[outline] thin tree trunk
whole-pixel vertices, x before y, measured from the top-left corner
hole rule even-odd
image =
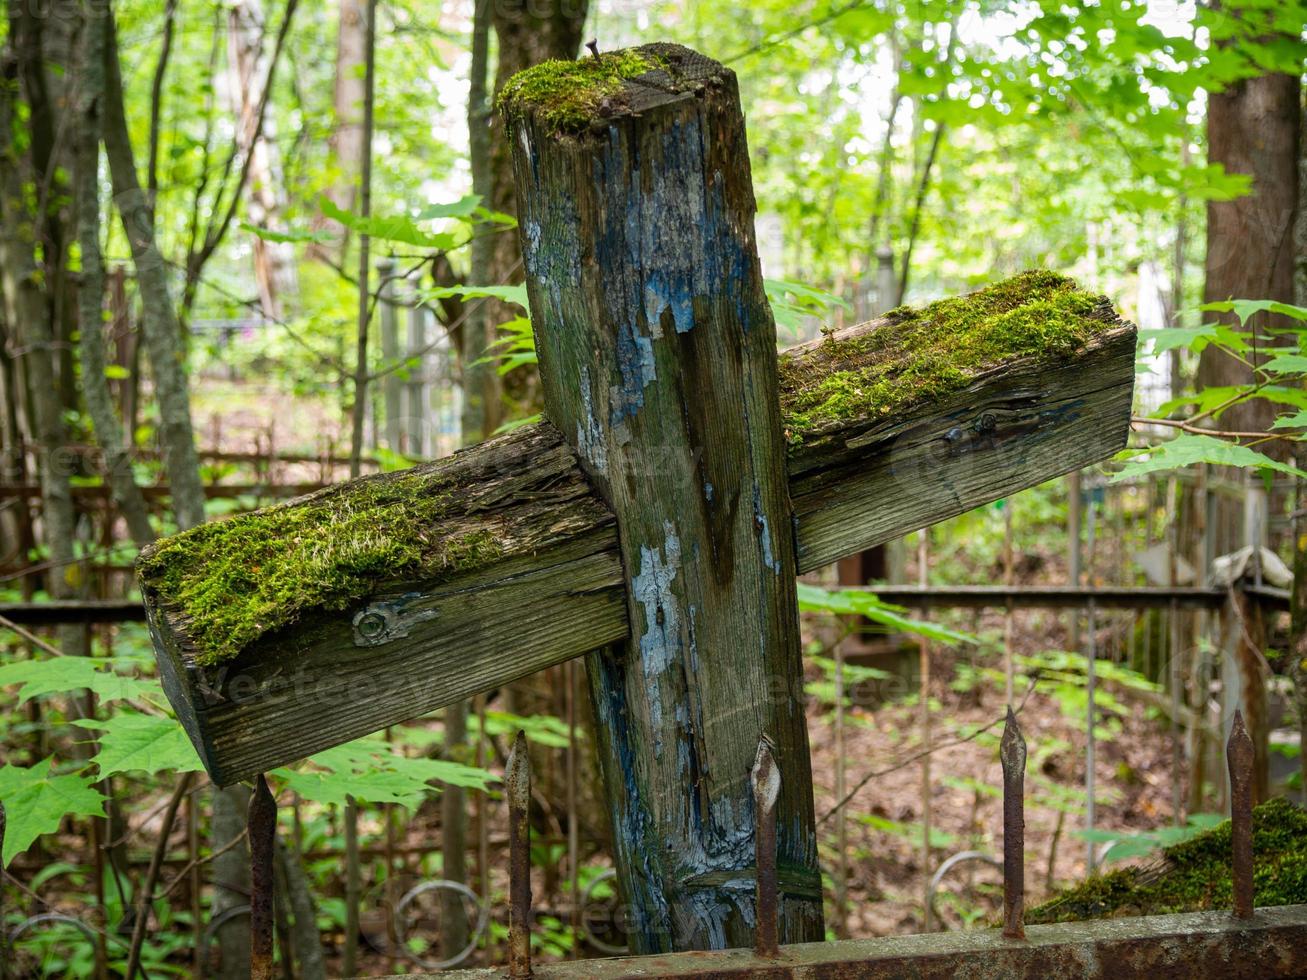
[[[259,108],[264,98],[263,88],[270,76],[263,52],[264,16],[260,0],[240,0],[229,9],[229,77],[237,124],[237,143],[242,154],[250,157],[245,214],[254,226],[275,228],[285,208],[284,189],[273,121],[265,114],[261,128],[258,124]],[[297,287],[293,248],[289,242],[274,242],[255,236],[252,241],[255,274],[263,315],[275,319],[282,317],[286,300],[294,297]]]
[[[82,268],[78,294],[80,347],[82,359],[82,384],[85,400],[104,459],[114,500],[125,519],[132,539],[140,546],[154,539],[145,500],[134,478],[131,459],[113,403],[105,373],[106,362],[103,305],[105,279],[100,248],[100,206],[98,188],[100,109],[104,94],[104,18],[91,14],[83,23],[80,58],[79,116],[75,130],[74,178],[77,212],[77,229]]]
[[[278,837],[276,848],[276,858],[283,874],[292,917],[290,930],[297,963],[296,976],[299,980],[325,980],[326,975],[320,934],[317,928],[315,903],[304,870],[296,839],[292,834],[288,844]]]
[[[328,141],[331,170],[339,176],[327,192],[327,197],[343,211],[352,211],[356,202],[357,181],[362,168],[365,88],[364,79],[366,56],[366,0],[340,0],[339,9],[334,97],[334,124]],[[343,262],[347,245],[346,228],[319,215],[314,222],[315,228],[328,229],[340,237],[337,247],[314,242],[308,249],[309,257],[338,263]]]
[[[167,0],[165,5],[163,33],[151,87],[150,120],[147,165],[147,189],[151,207],[155,206],[158,187],[158,154],[164,82],[171,53],[179,4],[179,0]]]
[[[45,261],[39,268],[34,245],[39,225],[47,228],[43,246],[63,239],[61,234],[49,230],[54,224],[29,207],[30,187],[48,183],[44,168],[57,165],[53,153],[38,154],[35,135],[24,151],[12,143],[16,108],[9,87],[0,92],[0,289],[3,293],[5,320],[16,333],[29,389],[29,400],[39,456],[38,465],[42,497],[43,536],[52,565],[46,576],[48,592],[56,599],[76,598],[82,578],[76,556],[76,518],[70,483],[75,457],[68,451],[60,392],[56,382],[55,306],[44,287],[59,280],[54,268],[62,262],[62,255],[43,252]],[[25,26],[16,55],[21,83],[19,89],[27,103],[33,128],[38,113],[52,126],[45,109],[38,109],[32,87],[43,74],[40,64],[29,71],[28,57],[40,57],[42,20]],[[85,653],[86,628],[66,625],[59,628],[59,645],[65,654]],[[21,169],[26,161],[31,171]]]
[[[919,233],[922,211],[929,188],[934,164],[947,127],[943,120],[937,120],[916,192],[908,238],[904,252],[895,305],[902,305],[907,291],[911,269],[911,259]],[[950,73],[956,47],[957,33],[956,21],[949,23],[949,37],[940,69],[946,74]],[[920,118],[920,105],[919,101],[914,118]]]
[[[168,272],[155,240],[153,212],[141,188],[125,117],[122,82],[113,16],[107,17],[105,63],[104,140],[115,200],[134,261],[142,307],[141,326],[152,366],[156,398],[159,404],[161,441],[178,527],[193,527],[204,521],[204,494],[191,424],[189,388],[180,342],[180,327],[168,285]]]
[[[231,908],[249,904],[251,887],[248,845],[244,841],[213,860],[214,891],[210,915],[216,917]],[[213,850],[217,851],[245,833],[249,790],[238,784],[224,789],[215,788],[212,797],[211,837]],[[218,931],[217,942],[220,958],[219,980],[244,980],[250,976],[250,933],[248,917],[240,916]]]
[[[363,431],[367,405],[368,363],[368,348],[371,301],[369,287],[370,237],[361,233],[359,243],[357,336],[350,458],[350,477],[355,478],[360,474],[363,443]],[[362,165],[360,173],[359,213],[365,219],[370,215],[371,195],[371,156],[374,106],[375,64],[375,18],[378,0],[368,0],[366,11]]]

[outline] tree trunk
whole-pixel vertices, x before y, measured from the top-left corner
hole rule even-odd
[[[290,929],[295,956],[297,980],[325,980],[326,975],[321,938],[316,921],[316,909],[309,883],[303,868],[303,860],[292,834],[288,844],[279,838],[276,843],[276,860],[281,870],[292,918]]]
[[[125,115],[121,74],[114,21],[108,16],[105,58],[104,141],[116,204],[132,254],[142,306],[142,328],[153,371],[156,398],[159,403],[161,444],[179,528],[187,528],[204,522],[204,494],[194,442],[190,411],[189,387],[181,344],[181,330],[169,289],[169,272],[155,240],[153,213],[140,185]]]
[[[337,177],[327,191],[327,197],[341,210],[352,211],[355,204],[359,174],[362,166],[363,143],[364,66],[366,58],[366,16],[367,0],[340,0],[338,25],[334,96],[334,125],[328,141],[331,168]],[[341,237],[337,248],[317,243],[311,244],[307,252],[310,257],[342,263],[346,249],[346,230],[338,223],[319,216],[315,221],[315,227],[329,230]]]
[[[1209,163],[1223,165],[1227,172],[1251,175],[1252,193],[1232,200],[1208,202],[1204,302],[1213,302],[1236,298],[1294,301],[1294,228],[1298,199],[1299,104],[1300,84],[1296,76],[1277,74],[1248,78],[1208,97],[1207,127]],[[1198,388],[1251,384],[1254,380],[1251,368],[1210,346],[1200,356],[1197,377]],[[1268,428],[1275,414],[1271,402],[1255,399],[1228,409],[1221,417],[1222,428],[1238,431],[1259,431]],[[1251,321],[1260,327],[1270,322],[1258,317]]]
[[[103,305],[105,280],[100,245],[99,158],[100,110],[104,95],[104,17],[91,15],[83,21],[79,67],[78,116],[75,132],[74,176],[77,212],[77,231],[82,268],[79,286],[79,330],[84,397],[104,459],[113,498],[125,520],[133,542],[142,546],[154,539],[145,500],[134,478],[131,458],[113,402],[105,373],[106,363]]]
[[[795,558],[777,392],[775,329],[763,289],[753,233],[754,204],[742,114],[734,73],[682,47],[653,44],[636,51],[666,64],[607,101],[606,127],[562,134],[527,102],[508,106],[526,271],[548,415],[576,448],[591,479],[615,513],[628,584],[629,639],[621,646],[591,655],[588,668],[622,896],[630,910],[630,946],[639,953],[749,945],[755,919],[754,811],[748,776],[762,737],[770,738],[783,778],[778,814],[778,864],[781,871],[780,934],[783,942],[816,941],[822,937],[821,891],[805,720],[795,585]]]
[[[57,368],[56,318],[58,306],[51,293],[61,284],[63,263],[61,217],[39,196],[33,208],[30,199],[32,188],[53,187],[54,175],[46,170],[59,164],[50,146],[43,146],[45,127],[54,127],[42,60],[42,31],[48,20],[25,13],[16,22],[13,48],[4,52],[6,78],[12,69],[21,79],[16,92],[27,109],[31,140],[21,149],[12,142],[17,115],[10,88],[0,93],[0,291],[3,295],[5,321],[14,328],[26,378],[33,426],[39,454],[38,467],[42,499],[43,537],[52,564],[46,576],[48,593],[57,600],[77,597],[83,579],[76,555],[76,516],[69,479],[74,475],[75,456],[68,450]],[[86,627],[68,624],[58,628],[59,645],[65,654],[86,653]]]
[[[274,122],[267,111],[260,128],[258,114],[265,83],[269,76],[263,45],[265,19],[260,0],[239,0],[229,9],[229,48],[228,65],[238,145],[242,154],[251,157],[247,184],[246,215],[252,225],[285,231],[278,222],[286,203]],[[273,319],[279,319],[298,290],[293,247],[290,242],[272,242],[254,235],[252,242],[255,274],[263,315]]]
[[[368,348],[371,307],[369,291],[370,271],[370,240],[368,235],[362,234],[359,245],[356,357],[353,388],[352,429],[349,468],[351,479],[360,475],[369,380]],[[362,154],[359,181],[359,214],[365,219],[371,215],[371,161],[375,64],[375,18],[378,0],[368,0],[365,12],[365,44]]]
[[[213,876],[214,892],[210,916],[216,918],[228,909],[249,904],[251,890],[249,849],[246,842],[241,842],[213,861]],[[240,784],[221,789],[215,788],[212,795],[211,847],[216,851],[242,835],[246,827],[246,812],[250,795],[248,788]],[[250,976],[250,930],[248,917],[239,915],[216,933],[221,966],[215,975],[222,980],[243,980]]]
[[[590,0],[506,0],[491,5],[492,19],[499,46],[494,89],[497,98],[505,83],[517,72],[549,59],[572,60],[578,55]],[[493,432],[503,419],[502,401],[506,399],[516,404],[515,414],[528,415],[538,411],[540,394],[534,371],[519,369],[502,378],[492,374],[489,380],[491,388],[485,397],[487,406],[486,429]],[[491,119],[490,184],[489,205],[493,210],[516,216],[518,212],[512,172],[512,149],[508,144],[501,119]],[[522,257],[517,234],[498,234],[490,237],[491,245],[487,279],[492,285],[523,282]],[[492,299],[485,304],[488,340],[494,338],[494,326],[512,318],[514,312]],[[466,345],[468,357],[479,356],[470,344]]]

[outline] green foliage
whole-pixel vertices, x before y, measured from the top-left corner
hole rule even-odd
[[[417,572],[436,580],[462,565],[484,561],[498,553],[499,544],[483,532],[446,536],[438,532],[450,504],[449,491],[430,472],[419,470],[373,477],[319,492],[307,500],[196,527],[160,542],[141,554],[137,567],[144,587],[154,590],[163,604],[179,609],[186,617],[199,664],[214,664],[230,658],[258,638],[295,621],[308,608],[344,609],[354,601],[375,591],[384,580]]]
[[[1124,450],[1122,457],[1129,460],[1128,465],[1112,476],[1113,483],[1152,473],[1175,470],[1203,463],[1278,472],[1307,479],[1307,473],[1246,446],[1213,436],[1186,433],[1151,447]]]
[[[1254,380],[1241,385],[1207,387],[1164,403],[1152,417],[1167,418],[1183,410],[1189,414],[1189,428],[1159,444],[1131,446],[1117,457],[1126,464],[1112,477],[1115,481],[1202,464],[1254,469],[1267,479],[1276,472],[1307,480],[1306,473],[1253,447],[1275,438],[1301,442],[1307,434],[1296,430],[1307,428],[1307,348],[1307,308],[1266,300],[1235,299],[1202,305],[1202,311],[1233,313],[1240,323],[1238,328],[1216,323],[1190,328],[1149,331],[1143,336],[1155,354],[1184,348],[1197,354],[1213,347],[1245,365]],[[1264,438],[1258,433],[1198,432],[1193,429],[1219,423],[1223,413],[1254,398],[1298,411],[1283,411],[1273,420]],[[1290,320],[1290,326],[1249,327],[1249,320],[1271,314]],[[1277,343],[1270,347],[1270,334],[1295,337],[1294,348]],[[1257,362],[1251,355],[1256,348],[1272,355]]]
[[[457,247],[464,242],[461,236],[452,232],[436,233],[421,230],[412,218],[405,215],[386,217],[370,216],[366,218],[353,214],[338,207],[329,198],[321,196],[318,203],[320,209],[325,216],[339,222],[354,232],[390,242],[446,251]]]
[[[203,767],[189,739],[176,718],[160,715],[148,715],[120,708],[108,719],[75,719],[72,724],[102,732],[98,739],[101,751],[90,761],[98,767],[100,778],[127,772],[141,772],[153,775],[166,771],[185,772],[202,771]]]
[[[304,769],[276,769],[273,773],[304,799],[323,804],[344,805],[348,797],[371,803],[393,803],[415,809],[434,789],[430,784],[434,782],[485,791],[498,777],[485,770],[448,761],[404,756],[375,736],[338,746],[312,756]]]
[[[813,318],[825,319],[835,310],[847,311],[851,308],[843,299],[827,291],[800,283],[779,279],[764,279],[764,287],[779,334],[798,335],[804,322]]]
[[[8,866],[13,857],[25,851],[39,836],[57,831],[65,816],[104,816],[104,798],[88,776],[72,773],[54,774],[53,769],[54,758],[48,757],[30,768],[22,768],[9,764],[0,769],[0,801],[4,801],[7,821],[3,852],[0,856],[0,866]]]
[[[157,684],[122,675],[113,670],[108,660],[86,657],[65,656],[15,661],[0,667],[0,686],[20,685],[17,703],[22,704],[33,698],[54,694],[64,695],[77,690],[87,690],[97,695],[102,703],[137,698],[159,692]]]
[[[915,844],[921,841],[923,834],[923,826],[919,823],[901,822],[871,814],[864,814],[857,817],[858,822],[874,830],[909,841]],[[929,843],[932,848],[954,848],[958,842],[957,837],[936,827],[931,826]]]
[[[1191,839],[1221,823],[1222,817],[1214,814],[1193,814],[1188,817],[1184,826],[1168,826],[1145,832],[1132,832],[1120,830],[1084,829],[1076,831],[1075,835],[1084,840],[1096,843],[1111,843],[1110,847],[1103,859],[1105,863],[1145,856]]]
[[[891,631],[915,634],[943,643],[954,644],[975,642],[975,637],[935,624],[909,618],[904,608],[880,601],[873,593],[859,590],[830,590],[801,581],[797,584],[799,608],[803,611],[862,616]]]

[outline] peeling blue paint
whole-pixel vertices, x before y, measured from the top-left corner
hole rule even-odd
[[[762,508],[760,489],[755,482],[753,493],[753,498],[755,522],[758,532],[762,549],[762,556],[764,565],[775,573],[780,575],[781,569],[780,564],[774,554],[772,542],[772,535],[767,516],[763,513]]]
[[[713,486],[711,482],[704,482],[703,487],[706,502],[712,502],[713,498],[714,490]]]
[[[615,426],[628,417],[633,417],[644,405],[644,389],[656,379],[656,368],[651,338],[640,335],[636,326],[629,324],[618,329],[616,348],[617,365],[622,383],[614,388],[610,416],[610,424]]]
[[[644,626],[639,638],[642,665],[654,737],[654,756],[660,756],[662,749],[661,727],[662,709],[660,685],[667,670],[676,660],[681,645],[679,599],[671,587],[681,567],[681,547],[674,525],[669,521],[664,521],[665,540],[661,547],[641,546],[640,570],[631,583],[631,594],[644,608]]]

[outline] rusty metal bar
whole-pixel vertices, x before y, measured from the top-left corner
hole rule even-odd
[[[1237,919],[1251,919],[1254,914],[1252,818],[1252,789],[1254,774],[1254,745],[1244,723],[1241,711],[1236,708],[1227,745],[1227,759],[1231,789],[1231,818],[1233,913]]]
[[[778,925],[779,919],[778,895],[776,806],[781,784],[781,775],[774,758],[772,743],[765,733],[760,739],[751,778],[755,809],[756,916],[755,937],[755,951],[758,956],[771,958],[779,955]]]
[[[1000,745],[1000,757],[1003,774],[1003,863],[1004,915],[1003,936],[1010,939],[1024,939],[1024,775],[1027,758],[1026,744],[1011,706],[1009,704]]]
[[[518,731],[506,765],[504,781],[509,807],[509,861],[510,883],[509,956],[509,977],[513,980],[525,980],[532,976],[530,941],[531,887],[530,876],[530,831],[528,817],[531,776],[526,737],[524,731]]]
[[[1195,980],[1286,980],[1307,976],[1307,905],[1263,908],[1253,920],[1238,920],[1223,911],[1028,926],[1025,942],[1015,943],[1003,937],[998,929],[935,933],[783,946],[779,958],[762,957],[743,949],[602,959],[539,965],[534,980],[669,980],[694,977],[698,980],[902,980],[950,980],[961,975],[973,980],[1066,980],[1143,977]],[[441,980],[493,980],[503,974],[492,969],[438,974]]]
[[[251,918],[250,923],[251,945],[250,980],[269,980],[273,977],[274,881],[274,857],[276,822],[276,804],[269,790],[265,777],[261,774],[255,779],[255,787],[248,806],[247,816],[251,866]]]
[[[9,973],[8,966],[9,962],[7,934],[8,930],[5,917],[4,894],[4,876],[3,863],[0,861],[0,980],[7,980]],[[3,854],[5,837],[7,826],[7,814],[3,801],[0,801],[0,855]]]

